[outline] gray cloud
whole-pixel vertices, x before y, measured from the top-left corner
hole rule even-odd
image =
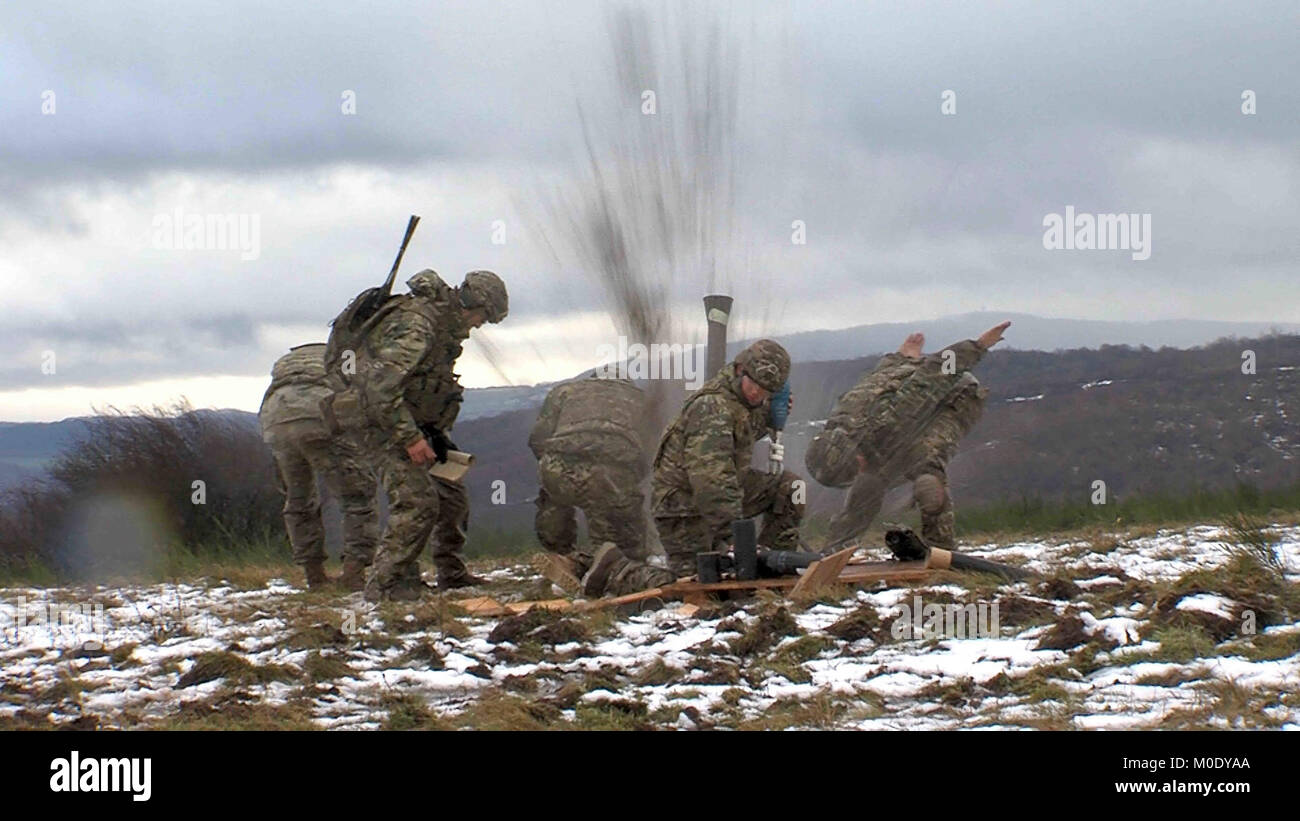
[[[46,384],[29,368],[34,351],[69,351],[67,379],[97,385],[185,375],[265,373],[281,346],[266,331],[293,326],[321,329],[353,293],[383,276],[407,213],[426,216],[408,258],[408,274],[428,264],[452,280],[474,267],[499,269],[512,285],[512,323],[564,317],[600,304],[580,272],[550,258],[538,229],[538,195],[574,169],[577,99],[598,122],[639,114],[605,109],[609,42],[603,5],[552,0],[497,6],[465,2],[363,7],[353,2],[176,4],[10,1],[0,13],[0,276],[0,308],[10,317],[0,378],[10,388]],[[806,329],[1000,306],[1045,314],[1144,319],[1175,317],[1300,321],[1296,216],[1300,211],[1300,25],[1293,3],[1094,3],[1076,6],[1015,3],[760,3],[718,10],[741,67],[734,285],[752,298],[740,308],[752,331]],[[164,254],[121,238],[146,235],[151,216],[178,208],[260,213],[263,254],[242,265],[222,254]],[[1155,253],[1142,264],[1119,252],[1066,253],[1043,250],[1041,218],[1070,204],[1089,212],[1151,212]],[[646,3],[648,19],[670,35],[702,14],[674,4]],[[571,345],[524,340],[518,355],[530,362],[573,352]],[[492,245],[489,225],[498,218],[509,223],[510,243]],[[942,90],[957,91],[957,116],[939,114]],[[790,245],[791,221],[808,224],[808,245]],[[1258,94],[1258,115],[1240,114],[1242,89]],[[358,94],[355,118],[338,110],[345,88]],[[39,114],[44,89],[57,92],[57,115]],[[679,297],[694,300],[699,283],[687,280]]]

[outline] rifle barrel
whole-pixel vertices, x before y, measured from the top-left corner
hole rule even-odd
[[[406,250],[420,219],[418,215],[411,215],[409,219],[404,238],[402,242],[392,267],[388,275],[384,285],[384,294],[391,293],[392,286],[397,272]]]

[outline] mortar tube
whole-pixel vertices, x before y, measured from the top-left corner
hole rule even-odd
[[[714,294],[703,297],[706,314],[708,332],[707,341],[707,377],[712,378],[723,368],[727,361],[727,327],[734,299],[728,295]]]

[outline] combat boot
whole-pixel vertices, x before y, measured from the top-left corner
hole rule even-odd
[[[426,588],[422,582],[413,582],[409,579],[399,578],[387,585],[383,585],[373,576],[364,586],[364,597],[366,601],[374,603],[385,601],[394,601],[405,602],[418,601]]]
[[[305,572],[307,585],[311,589],[317,589],[328,585],[332,582],[325,571],[323,561],[317,561],[307,562],[303,567]]]
[[[342,574],[337,581],[338,586],[347,591],[356,592],[363,590],[365,585],[365,575],[367,565],[355,559],[348,558],[344,560]]]
[[[467,572],[449,579],[439,578],[437,582],[437,587],[444,590],[468,587],[485,584],[489,581],[484,578]]]
[[[593,556],[591,566],[582,580],[584,595],[591,597],[598,597],[604,594],[608,583],[616,571],[622,568],[628,561],[624,555],[613,542],[603,542]]]

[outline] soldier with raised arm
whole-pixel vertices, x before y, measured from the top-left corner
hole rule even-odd
[[[805,455],[805,464],[811,476],[825,486],[849,488],[842,510],[831,520],[831,542],[847,540],[865,531],[879,514],[886,491],[905,482],[912,482],[913,501],[922,516],[922,538],[931,546],[952,550],[955,544],[955,516],[947,479],[947,467],[959,443],[980,419],[987,392],[970,371],[990,348],[999,341],[1010,322],[1002,322],[975,339],[958,342],[934,354],[923,355],[924,335],[910,334],[896,353],[887,354],[852,388],[839,398],[822,432],[815,437]]]

